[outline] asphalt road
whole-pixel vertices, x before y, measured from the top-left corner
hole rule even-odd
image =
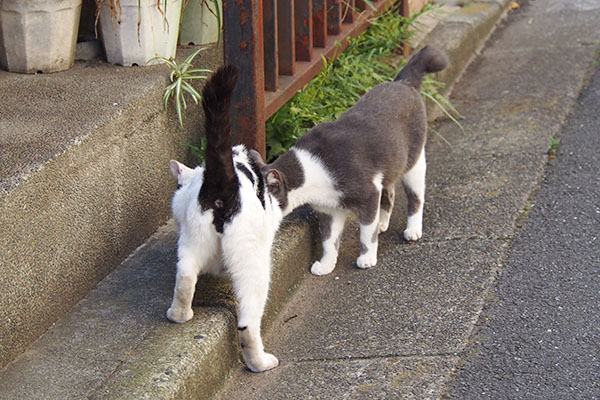
[[[560,145],[556,159],[550,161],[545,178],[532,201],[532,207],[523,228],[515,239],[506,264],[498,279],[498,283],[480,320],[470,348],[465,353],[459,371],[451,383],[447,399],[600,399],[600,66],[596,63],[594,75],[576,103],[575,109],[560,134]]]

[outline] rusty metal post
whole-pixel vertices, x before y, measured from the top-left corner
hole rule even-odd
[[[327,31],[328,35],[338,35],[341,31],[342,17],[341,13],[342,9],[341,7],[340,0],[327,0],[327,5],[328,9],[327,14]]]
[[[319,48],[325,48],[327,41],[327,4],[326,0],[312,0],[313,22],[313,46]]]
[[[277,7],[278,41],[278,52],[279,74],[284,75],[295,75],[295,36],[294,13],[294,0],[278,0]]]
[[[313,47],[312,4],[312,0],[296,0],[294,6],[295,30],[295,38],[296,60],[299,61],[310,61],[312,57]]]
[[[353,0],[345,0],[345,1],[342,13],[343,19],[343,23],[354,23],[355,19],[355,1]]]
[[[400,10],[402,16],[406,18],[409,18],[411,13],[410,14],[410,9],[409,0],[401,0],[400,3],[401,3]],[[402,45],[403,47],[402,52],[404,56],[408,56],[410,53],[410,48],[408,40],[405,40]]]
[[[278,78],[279,67],[278,60],[278,42],[277,38],[278,34],[277,25],[277,0],[263,0],[263,19],[264,27],[263,31],[264,41],[264,59],[265,81],[265,90],[270,91],[277,91],[279,83]]]
[[[264,103],[264,64],[262,6],[262,0],[223,0],[224,47],[225,63],[237,66],[239,70],[239,78],[237,87],[233,95],[231,121],[232,131],[237,143],[241,143],[252,149],[259,151],[264,158],[266,152]]]

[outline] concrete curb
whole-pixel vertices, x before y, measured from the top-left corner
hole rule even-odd
[[[239,357],[235,327],[235,304],[228,284],[223,281],[205,281],[197,288],[196,316],[190,323],[183,325],[169,324],[164,317],[172,293],[175,259],[175,237],[172,226],[167,226],[141,247],[70,312],[14,362],[0,373],[0,399],[19,398],[144,398],[159,399],[208,397],[216,392]],[[448,91],[489,35],[507,7],[508,1],[478,1],[444,20],[426,37],[424,43],[433,45],[448,53],[452,67],[437,78],[448,85]],[[306,275],[316,252],[316,231],[309,212],[301,210],[281,227],[274,249],[274,276],[266,319],[267,327],[288,296]]]
[[[482,0],[468,5],[445,17],[418,45],[431,45],[446,52],[450,62],[449,68],[437,74],[436,79],[446,84],[441,93],[447,97],[452,90],[454,83],[458,81],[463,73],[481,49],[507,10],[510,0]],[[441,110],[431,102],[427,101],[428,116],[430,121],[438,118],[441,114]]]

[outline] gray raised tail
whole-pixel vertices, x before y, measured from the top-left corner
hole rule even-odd
[[[426,46],[415,54],[412,57],[396,77],[393,81],[402,81],[411,86],[419,90],[423,79],[423,77],[428,73],[432,73],[440,71],[446,68],[449,64],[447,56],[442,52],[432,47]]]

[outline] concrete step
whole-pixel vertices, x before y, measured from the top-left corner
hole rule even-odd
[[[26,351],[0,373],[0,399],[26,398],[128,398],[135,399],[206,398],[217,391],[232,366],[239,362],[239,352],[235,330],[235,303],[227,281],[203,278],[196,291],[195,316],[187,325],[170,324],[163,316],[171,301],[175,269],[175,232],[168,223],[126,260]],[[145,152],[127,152],[127,146],[147,150],[175,124],[173,116],[160,113],[150,114],[141,105],[120,111],[129,116],[120,123],[109,119],[104,138],[95,142],[100,152],[86,140],[73,146],[85,146],[85,154],[66,158],[70,163],[58,164],[52,171],[71,171],[77,175],[72,185],[54,184],[59,201],[52,200],[52,204],[65,204],[66,215],[77,215],[77,222],[65,218],[67,226],[56,234],[52,228],[46,235],[51,243],[43,245],[45,250],[60,249],[59,243],[68,243],[69,248],[79,249],[85,241],[73,242],[68,228],[79,230],[77,224],[101,219],[97,225],[113,227],[122,221],[114,221],[128,205],[122,192],[134,194],[136,210],[124,223],[133,238],[146,236],[144,228],[165,221],[168,214],[168,201],[174,189],[165,162],[183,152],[179,145],[186,137],[172,138],[155,159],[147,158]],[[288,297],[307,274],[309,265],[316,257],[318,236],[309,211],[302,209],[285,221],[278,235],[274,249],[274,274],[265,324],[266,329]],[[439,23],[424,40],[447,52],[454,67],[441,77],[450,86],[477,52],[475,34],[486,37],[489,32],[475,32],[474,28],[485,21],[490,31],[503,13],[509,1],[478,1],[476,11],[468,6],[457,11],[464,20]],[[105,272],[114,260],[131,251],[121,247],[137,241],[108,233],[105,247],[98,245],[96,235],[88,236],[90,253],[101,248],[113,249],[108,258],[94,264]],[[14,254],[10,265],[19,265],[16,272],[37,282],[35,275],[19,272],[30,271],[26,263],[15,264],[18,238],[10,241],[9,254]],[[15,295],[2,299],[24,299],[26,304],[43,304],[28,293],[24,295],[10,280],[5,284]],[[82,211],[71,211],[79,202],[67,202],[64,198],[81,190],[90,197],[81,196]],[[145,89],[152,92],[150,106],[159,109],[161,84]],[[126,72],[130,91],[144,87],[136,74]],[[112,184],[102,184],[86,178],[95,170]],[[78,270],[89,256],[83,255],[67,265]],[[151,122],[152,133],[140,127],[140,120]],[[73,272],[63,266],[53,279]],[[62,290],[48,297],[66,296],[69,290]],[[50,272],[62,264],[55,260],[49,267]],[[199,122],[189,118],[188,128]],[[55,172],[63,183],[70,180]],[[88,282],[80,294],[95,284]],[[101,199],[95,197],[104,192],[109,194]],[[134,177],[142,181],[136,184],[130,182]],[[52,251],[55,257],[60,257],[60,251]],[[51,264],[41,258],[39,264]],[[71,286],[70,279],[60,281]],[[21,279],[11,275],[13,282]],[[112,173],[102,172],[109,167]]]
[[[170,157],[192,162],[187,150],[181,142],[198,142],[197,126],[202,117],[196,106],[186,114],[186,130],[177,126],[174,110],[163,111],[162,92],[168,78],[168,67],[123,68],[96,61],[77,64],[68,71],[51,74],[23,75],[0,71],[0,271],[0,368],[11,361],[67,311],[170,217],[169,204],[175,186],[168,167]],[[214,69],[222,60],[221,53],[212,48],[196,58],[200,66]],[[182,49],[183,55],[191,49]]]

